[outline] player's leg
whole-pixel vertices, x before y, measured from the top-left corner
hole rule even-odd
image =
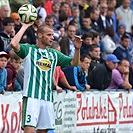
[[[34,127],[26,126],[24,128],[24,133],[35,133],[35,128]]]
[[[41,100],[40,111],[39,117],[38,120],[39,118],[36,128],[38,132],[36,133],[45,133],[45,132],[47,133],[47,130],[54,129],[55,127],[55,121],[54,110],[53,103],[48,101]],[[44,132],[42,131],[46,131]]]
[[[24,133],[34,133],[38,120],[40,109],[40,100],[37,99],[24,97],[23,99],[22,112],[22,128],[24,129]]]

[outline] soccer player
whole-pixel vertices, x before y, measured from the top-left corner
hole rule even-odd
[[[52,28],[46,25],[43,25],[39,27],[37,31],[38,41],[36,45],[24,44],[19,44],[21,38],[24,33],[28,27],[32,25],[33,24],[25,24],[23,23],[21,28],[17,34],[15,35],[10,44],[18,56],[19,56],[23,59],[24,67],[24,82],[23,99],[22,120],[22,126],[24,129],[24,133],[34,133],[35,128],[37,133],[47,133],[48,128],[49,129],[54,129],[54,110],[52,100],[52,82],[54,70],[57,64],[59,66],[66,67],[64,66],[74,65],[74,66],[79,64],[80,56],[80,48],[82,43],[82,39],[76,36],[75,39],[74,43],[75,49],[75,53],[73,58],[71,58],[51,48],[46,47],[51,46],[53,41],[54,37],[53,38],[54,33]]]

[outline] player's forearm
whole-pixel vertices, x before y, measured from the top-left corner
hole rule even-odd
[[[71,64],[72,66],[76,66],[79,65],[80,59],[80,49],[75,49],[75,53],[73,59],[72,58]]]

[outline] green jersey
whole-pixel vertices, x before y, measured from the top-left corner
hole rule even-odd
[[[54,70],[56,66],[56,65],[64,67],[70,65],[70,63],[72,59],[69,57],[51,48],[41,49],[34,45],[26,44],[20,44],[20,51],[15,53],[23,59],[24,69],[24,83],[23,92],[23,96],[29,97],[46,100],[47,101],[52,101],[52,82]]]

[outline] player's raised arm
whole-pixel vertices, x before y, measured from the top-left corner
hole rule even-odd
[[[74,44],[75,50],[74,56],[71,62],[71,65],[74,66],[75,66],[79,65],[80,59],[80,48],[82,44],[82,40],[80,36],[76,36],[75,34]]]
[[[30,23],[28,24],[22,23],[22,27],[21,28],[18,32],[12,39],[10,43],[11,46],[15,51],[19,51],[20,49],[19,43],[23,35],[27,28],[33,24],[34,23]]]

